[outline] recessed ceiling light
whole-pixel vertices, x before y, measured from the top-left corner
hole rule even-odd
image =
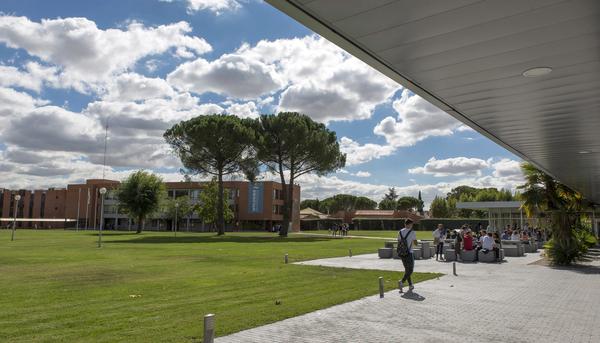
[[[525,77],[537,77],[549,74],[552,70],[552,68],[548,67],[535,67],[524,71],[522,74]]]
[[[579,154],[589,154],[590,152],[591,151],[581,150],[583,151],[579,151]]]

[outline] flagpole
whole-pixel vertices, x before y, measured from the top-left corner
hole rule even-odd
[[[89,224],[89,214],[90,196],[90,191],[88,187],[87,190],[87,194],[86,211],[86,221],[85,230],[88,230]]]
[[[81,188],[79,188],[78,193],[77,213],[77,220],[76,227],[76,231],[79,231],[79,224],[80,208],[80,204]]]

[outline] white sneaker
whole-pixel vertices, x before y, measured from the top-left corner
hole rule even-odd
[[[413,285],[409,285],[409,292],[413,292],[411,291],[414,290],[414,286]]]
[[[399,293],[403,293],[403,284],[400,280],[398,284],[399,289]]]

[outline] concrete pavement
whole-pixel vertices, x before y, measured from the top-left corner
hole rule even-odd
[[[503,264],[467,264],[457,263],[458,276],[452,276],[452,263],[437,262],[433,259],[416,262],[416,272],[442,272],[448,274],[440,278],[417,284],[414,292],[401,294],[396,291],[387,292],[384,299],[373,296],[219,338],[215,342],[454,342],[600,342],[600,263],[596,261],[586,268],[558,269],[531,263],[539,259],[539,254],[529,254],[524,257],[510,258]],[[368,269],[403,270],[400,260],[379,260],[375,254],[307,261],[299,264]]]

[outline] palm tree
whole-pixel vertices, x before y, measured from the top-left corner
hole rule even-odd
[[[561,183],[529,163],[523,163],[521,167],[526,183],[518,187],[522,192],[520,198],[524,201],[523,208],[529,218],[535,215],[549,215],[551,222],[552,239],[549,245],[548,252],[554,263],[561,264],[569,264],[581,255],[578,242],[575,236],[574,229],[580,221],[580,213],[584,208],[584,200],[581,194]]]

